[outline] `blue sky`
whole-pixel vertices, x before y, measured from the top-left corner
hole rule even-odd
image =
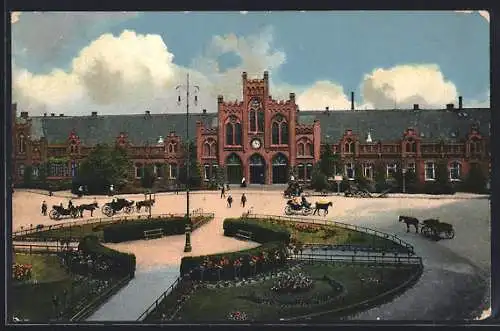
[[[181,81],[188,69],[206,90],[203,98],[209,110],[214,112],[215,94],[238,95],[241,70],[260,77],[263,70],[269,70],[273,86],[271,93],[276,97],[286,96],[290,92],[297,92],[300,109],[314,109],[329,105],[335,109],[344,108],[349,91],[355,91],[358,107],[386,108],[391,104],[402,107],[414,101],[434,109],[455,100],[457,95],[462,95],[467,106],[489,106],[489,22],[478,13],[436,12],[365,12],[251,12],[244,14],[237,12],[212,13],[208,12],[170,13],[161,12],[131,13],[22,13],[12,27],[14,82],[14,100],[36,112],[70,106],[76,114],[84,103],[107,113],[123,109],[124,95],[130,96],[126,112],[147,104],[157,112],[155,105],[170,101],[173,96],[163,88]],[[68,98],[53,96],[58,86],[76,85],[66,92]],[[117,87],[101,86],[103,81],[113,85],[117,81],[107,76],[118,73],[124,78]],[[134,68],[142,72],[145,67],[159,77],[139,77]],[[95,68],[81,68],[89,63],[97,63],[107,71],[95,73]],[[110,34],[106,42],[95,43],[104,34]],[[140,91],[144,84],[156,92]],[[103,89],[111,89],[110,95],[101,96]],[[125,39],[123,31],[134,33]],[[117,66],[120,59],[125,59],[122,67]],[[435,90],[443,90],[442,95],[437,95]],[[75,68],[75,62],[81,63],[80,68]],[[136,97],[132,97],[137,89],[140,93]]]

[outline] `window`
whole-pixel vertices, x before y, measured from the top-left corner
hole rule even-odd
[[[425,165],[425,174],[424,174],[426,182],[427,181],[431,181],[435,180],[435,163],[433,162],[426,162]]]
[[[177,168],[177,164],[173,163],[174,164],[170,164],[169,169],[170,173],[169,171],[169,178],[174,179],[178,178],[177,177],[177,173],[178,169]]]
[[[18,167],[18,173],[19,177],[23,177],[24,176],[25,168],[24,164],[20,164]]]
[[[313,154],[312,149],[312,145],[310,142],[306,141],[302,142],[299,142],[297,148],[298,157],[299,156],[312,156]]]
[[[22,154],[26,152],[26,143],[24,134],[20,134],[18,137],[18,152]]]
[[[350,180],[353,180],[355,176],[354,165],[354,164],[349,162],[345,164],[345,173],[346,177]]]
[[[305,178],[305,168],[304,164],[299,164],[297,168],[298,172],[298,179],[300,180],[304,180]]]
[[[480,141],[474,140],[473,139],[470,143],[470,153],[473,154],[480,153],[481,151],[481,146]]]
[[[32,168],[32,175],[34,179],[37,179],[39,176],[39,166],[37,165],[33,165]]]
[[[241,144],[241,137],[242,135],[241,124],[238,119],[234,116],[231,116],[226,124],[225,129],[226,127],[226,145],[235,145],[240,146]]]
[[[275,145],[287,145],[288,143],[288,125],[285,119],[282,115],[279,114],[274,117],[272,124],[272,144]]]
[[[363,175],[365,178],[372,179],[373,177],[373,165],[369,163],[365,163],[364,165],[363,163]]]
[[[391,164],[387,164],[386,169],[386,177],[389,178],[395,178],[395,177],[397,170],[397,164],[395,163],[389,163]]]
[[[163,178],[164,176],[164,164],[159,163],[154,165],[155,169],[154,169],[156,177],[159,178]]]
[[[168,144],[168,152],[171,153],[177,153],[177,143],[173,142],[172,142]]]
[[[209,180],[210,176],[210,166],[209,164],[205,164],[204,167],[204,178],[205,180]]]
[[[249,130],[251,132],[263,132],[265,123],[264,122],[264,113],[262,109],[260,101],[256,98],[255,98],[250,101],[249,120],[250,127]]]
[[[451,162],[449,168],[449,172],[450,180],[453,181],[457,181],[461,179],[461,163],[454,161],[455,162]]]
[[[344,152],[347,153],[354,153],[354,143],[351,141],[347,141],[346,143],[345,141],[344,148]]]
[[[67,177],[69,173],[69,168],[67,164],[59,163],[51,163],[49,169],[50,178],[51,177]]]
[[[407,168],[406,166],[407,172],[411,172],[416,173],[416,166],[414,162],[411,162],[407,163]]]
[[[306,145],[305,152],[307,156],[311,156],[313,155],[312,150],[312,144],[310,143],[306,143]]]
[[[409,153],[416,153],[416,144],[413,140],[409,140],[406,144],[406,152]]]
[[[312,176],[312,173],[313,165],[309,163],[309,164],[306,165],[306,178],[307,180],[311,180]]]
[[[304,143],[299,143],[298,146],[298,156],[304,156],[305,154],[305,150]]]
[[[141,178],[143,174],[143,165],[138,163],[135,166],[135,177],[137,178]]]
[[[207,141],[206,143],[205,141],[203,149],[203,154],[206,156],[210,156],[210,145]]]

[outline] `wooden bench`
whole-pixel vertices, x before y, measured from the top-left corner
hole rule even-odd
[[[144,236],[146,240],[150,239],[161,238],[163,235],[163,229],[161,228],[157,228],[159,229],[145,230],[144,232]]]
[[[237,230],[235,237],[241,238],[249,240],[251,240],[252,234],[254,233],[247,231],[241,230]]]

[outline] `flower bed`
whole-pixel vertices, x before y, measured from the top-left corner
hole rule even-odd
[[[247,313],[240,311],[236,311],[234,312],[230,312],[228,315],[228,320],[233,321],[244,321],[248,320],[248,316]]]
[[[14,263],[12,267],[12,278],[13,280],[18,282],[27,281],[31,280],[32,276],[32,265],[30,264],[22,264]]]
[[[275,283],[271,288],[271,291],[280,293],[297,292],[306,291],[312,288],[314,284],[313,280],[305,274],[301,272],[296,273],[286,273],[281,276]]]

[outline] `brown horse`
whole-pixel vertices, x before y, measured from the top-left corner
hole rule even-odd
[[[325,216],[328,214],[328,210],[330,206],[333,206],[333,204],[330,200],[330,202],[316,202],[315,207],[315,209],[313,215],[316,215],[317,212],[319,217],[320,214],[320,210],[322,210],[324,211],[323,216]]]
[[[407,228],[407,232],[410,232],[410,225],[415,227],[416,233],[418,233],[419,221],[417,218],[409,216],[405,216],[401,215],[400,217],[399,215],[399,222],[403,222],[406,224]]]

